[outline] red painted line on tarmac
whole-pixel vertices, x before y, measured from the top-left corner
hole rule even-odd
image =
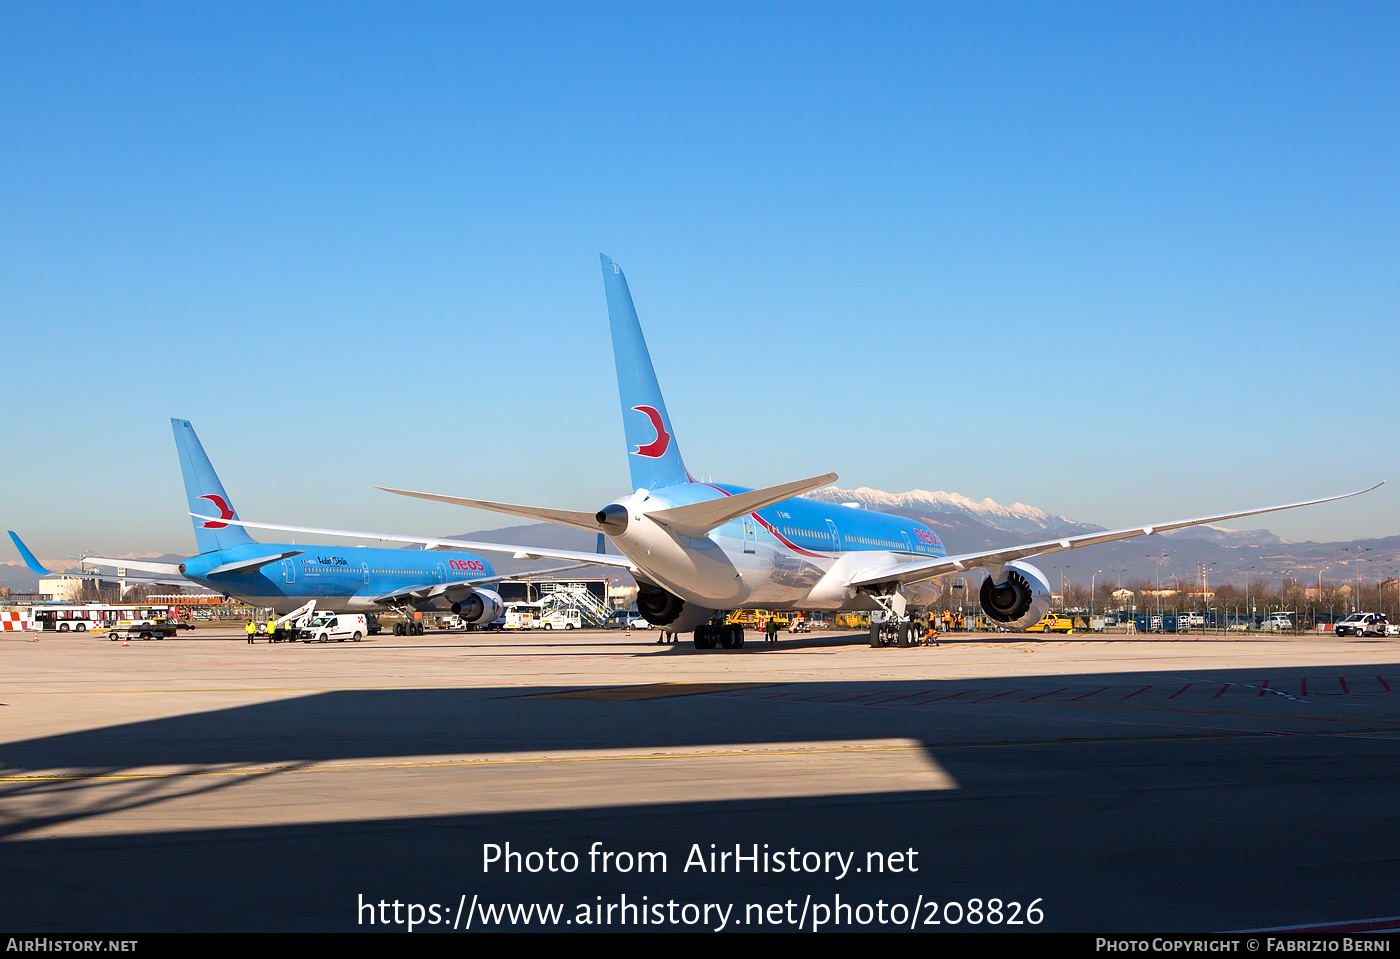
[[[1061,688],[1022,700],[1022,702],[1029,702],[1047,696],[1053,695],[1059,692],[1064,691],[1070,687],[1061,687]]]
[[[1268,688],[1269,680],[1264,680],[1261,686],[1257,695],[1260,697],[1264,696]]]
[[[1349,690],[1346,681],[1344,677],[1339,677],[1339,681],[1341,685],[1342,692],[1345,694],[1349,694]]]
[[[1131,698],[1141,693],[1146,691],[1152,687],[1150,686],[1145,686],[1126,696],[1120,698],[1125,699]]]
[[[922,701],[912,705],[920,705],[928,703],[940,701],[946,699],[953,698],[977,692],[979,688],[975,688],[971,690],[967,690],[957,693]]]
[[[1017,692],[1023,691],[1024,688],[1018,688],[1012,690],[979,699],[971,701],[969,702],[980,702],[992,700],[1004,696],[1013,694]]]
[[[1213,698],[1218,698],[1224,694],[1229,688],[1230,684],[1226,683],[1222,687],[1214,696]]]
[[[1382,686],[1386,692],[1392,692],[1391,688],[1385,681],[1381,676],[1377,675],[1376,677],[1378,681]]]
[[[1091,692],[1083,694],[1077,697],[1073,697],[1071,701],[1075,701],[1095,695],[1108,689],[1109,687],[1105,686]]]
[[[1301,696],[1306,698],[1307,694],[1307,679],[1303,678],[1301,681]]]
[[[807,701],[821,698],[827,696],[836,695],[838,691],[830,691],[803,698],[796,701]]]
[[[855,696],[848,697],[845,699],[833,700],[834,703],[845,702],[866,698],[872,696],[878,696],[883,695],[890,691],[883,691],[883,690],[873,694],[859,694]]]
[[[877,702],[864,704],[867,705],[875,705],[893,702],[913,696],[918,695],[925,695],[933,690],[924,690],[905,694]]]
[[[1175,693],[1166,698],[1173,699],[1185,692],[1193,684],[1188,683]]]

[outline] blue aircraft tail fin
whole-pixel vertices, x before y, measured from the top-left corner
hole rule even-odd
[[[690,481],[678,447],[625,277],[619,267],[606,256],[600,255],[611,331],[631,479],[633,489],[648,489],[684,484]]]
[[[188,421],[172,418],[172,425],[188,500],[190,512],[203,516],[220,518],[206,520],[193,517],[194,529],[197,547],[201,554],[255,542],[243,527],[230,525],[218,519],[238,519],[232,504],[194,431]]]

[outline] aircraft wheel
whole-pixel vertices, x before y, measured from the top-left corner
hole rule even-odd
[[[694,636],[694,642],[696,649],[705,650],[713,649],[715,645],[715,639],[713,633],[713,628],[707,624],[699,626],[695,631]]]
[[[898,626],[897,635],[897,643],[899,647],[905,648],[913,646],[911,625],[907,623],[903,623]]]
[[[871,648],[880,648],[884,645],[881,633],[881,624],[873,623],[870,625],[869,644]]]
[[[393,630],[393,634],[396,636],[400,636],[404,635],[404,623],[395,623]]]

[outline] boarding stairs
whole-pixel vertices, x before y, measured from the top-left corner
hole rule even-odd
[[[544,614],[555,611],[578,611],[584,627],[601,628],[613,611],[582,583],[541,583],[541,601]]]

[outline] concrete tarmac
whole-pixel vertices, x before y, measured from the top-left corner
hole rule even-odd
[[[863,635],[817,633],[725,652],[656,644],[655,632],[443,633],[342,644],[247,644],[240,630],[202,628],[177,639],[118,644],[97,636],[5,634],[0,639],[0,821],[6,893],[0,900],[0,925],[30,932],[205,930],[409,931],[551,927],[562,929],[1224,931],[1393,917],[1400,880],[1400,643],[1394,640],[953,636],[939,648],[869,649]]]

